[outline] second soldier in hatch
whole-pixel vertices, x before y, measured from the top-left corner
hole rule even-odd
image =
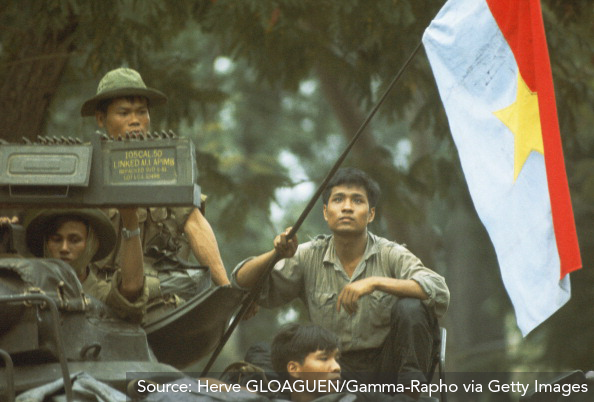
[[[114,249],[116,239],[115,232],[107,216],[100,210],[95,208],[75,209],[65,209],[28,210],[25,221],[26,242],[31,253],[37,257],[59,259],[70,265],[82,285],[85,292],[108,305],[119,317],[134,323],[140,323],[144,315],[149,294],[144,278],[142,252],[138,236],[122,241],[122,259],[121,269],[116,272],[110,282],[99,280],[91,268],[93,262],[106,256]],[[135,211],[129,208],[120,209],[124,228],[134,229],[138,227],[138,221]]]

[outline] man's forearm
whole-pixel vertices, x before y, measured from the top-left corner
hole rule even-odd
[[[140,240],[140,236],[134,236],[128,239],[122,239],[121,270],[121,283],[118,288],[121,294],[128,300],[132,302],[140,296],[144,283],[144,272],[142,246]],[[134,210],[120,210],[120,215],[122,218],[122,223],[123,227],[131,231],[137,230],[139,226],[135,208]]]
[[[275,237],[273,243],[274,249],[257,257],[247,261],[236,273],[236,281],[238,285],[245,288],[249,288],[255,285],[259,279],[269,267],[282,259],[293,257],[297,251],[298,243],[297,235],[290,238],[286,237],[291,232],[291,228],[287,228],[284,232]]]
[[[424,300],[428,298],[428,296],[419,284],[418,282],[410,279],[400,279],[380,277],[373,277],[375,290],[379,290],[399,297],[409,297]]]
[[[219,250],[217,242],[212,228],[206,219],[199,210],[195,208],[190,215],[185,225],[184,230],[188,239],[191,248],[194,255],[200,264],[209,267],[212,280],[216,286],[222,286],[230,284]]]
[[[272,250],[248,261],[242,266],[239,269],[236,274],[236,281],[238,285],[244,288],[250,288],[254,286],[262,275],[264,274],[267,267],[276,262],[275,260],[277,256],[275,250]]]

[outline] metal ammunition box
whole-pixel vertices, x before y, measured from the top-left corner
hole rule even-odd
[[[113,206],[200,206],[200,188],[197,183],[198,173],[196,165],[194,146],[192,140],[165,133],[142,136],[130,136],[114,140],[98,133],[92,137],[90,143],[78,144],[58,140],[32,144],[0,144],[0,205],[6,206],[10,205],[69,206],[75,207],[90,206],[104,207]]]

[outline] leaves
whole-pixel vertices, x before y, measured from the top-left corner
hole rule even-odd
[[[148,86],[161,89],[170,97],[167,107],[151,110],[154,128],[169,128],[196,141],[201,188],[209,197],[207,214],[221,240],[224,261],[233,263],[267,248],[278,226],[289,224],[305,204],[297,191],[286,201],[278,195],[288,189],[319,183],[381,93],[420,40],[422,32],[443,2],[424,0],[314,0],[200,0],[196,1],[120,0],[87,1],[79,0],[26,1],[0,1],[0,107],[0,126],[5,140],[19,139],[25,133],[72,133],[81,137],[95,129],[93,119],[79,120],[79,105],[95,91],[99,79],[107,70],[124,65],[139,69]],[[419,52],[345,163],[363,168],[380,182],[384,196],[373,231],[406,242],[451,275],[466,273],[467,256],[439,233],[450,233],[478,226],[433,77],[423,52]],[[590,1],[542,0],[564,149],[585,266],[591,265],[594,236],[589,232],[594,196],[594,136],[590,135],[594,120],[594,77],[592,5]],[[573,304],[559,314],[567,322],[585,306],[592,277],[580,273]],[[560,351],[569,325],[547,326],[538,337],[549,340],[551,350]],[[497,283],[486,282],[478,293],[490,294],[490,310],[510,309]],[[467,244],[478,256],[491,255],[488,239],[470,234]],[[302,230],[311,235],[326,228],[318,213],[313,213]],[[485,275],[496,275],[496,262],[492,256],[478,259]],[[481,337],[483,328],[469,328],[458,335],[458,342]],[[269,215],[272,207],[284,210],[283,222],[273,222]],[[223,55],[233,67],[223,73],[214,66]],[[571,362],[556,352],[549,365]],[[58,60],[66,61],[62,69],[50,70]],[[398,145],[406,142],[410,149],[404,153]],[[578,353],[592,359],[592,350]],[[455,298],[467,294],[459,288]],[[50,81],[48,71],[53,71],[55,79]],[[472,300],[477,306],[488,302]]]

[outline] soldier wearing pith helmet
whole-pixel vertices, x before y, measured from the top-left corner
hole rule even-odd
[[[144,280],[142,249],[138,237],[129,239],[122,243],[122,269],[117,271],[110,282],[98,278],[91,267],[91,263],[107,256],[113,249],[116,243],[116,233],[109,219],[100,209],[45,209],[28,211],[25,219],[26,243],[31,253],[37,257],[58,259],[69,265],[74,271],[86,293],[105,303],[122,318],[139,324],[144,315],[148,298],[148,289]],[[121,214],[124,224],[131,227],[135,221],[138,228],[135,210],[121,209]]]
[[[192,253],[200,265],[209,267],[212,279],[215,285],[226,285],[230,283],[219,252],[217,241],[210,225],[199,209],[191,207],[182,209],[162,208],[141,208],[139,212],[141,231],[140,235],[145,255],[150,249],[153,254],[156,251],[178,262],[186,262]],[[81,108],[81,116],[95,116],[98,127],[105,130],[108,135],[114,139],[129,133],[147,133],[150,129],[150,108],[163,105],[167,102],[167,97],[161,92],[147,86],[138,72],[132,69],[122,67],[108,72],[99,83],[96,95],[84,102]],[[118,232],[118,219],[111,212],[112,220]],[[119,258],[114,258],[115,265],[117,269]]]
[[[105,129],[110,136],[115,137],[122,136],[127,132],[133,132],[146,133],[150,128],[150,117],[149,108],[164,105],[167,101],[167,97],[161,92],[155,89],[147,87],[139,73],[131,68],[118,68],[107,73],[99,83],[96,95],[85,102],[81,108],[81,116],[95,116],[98,126]]]

